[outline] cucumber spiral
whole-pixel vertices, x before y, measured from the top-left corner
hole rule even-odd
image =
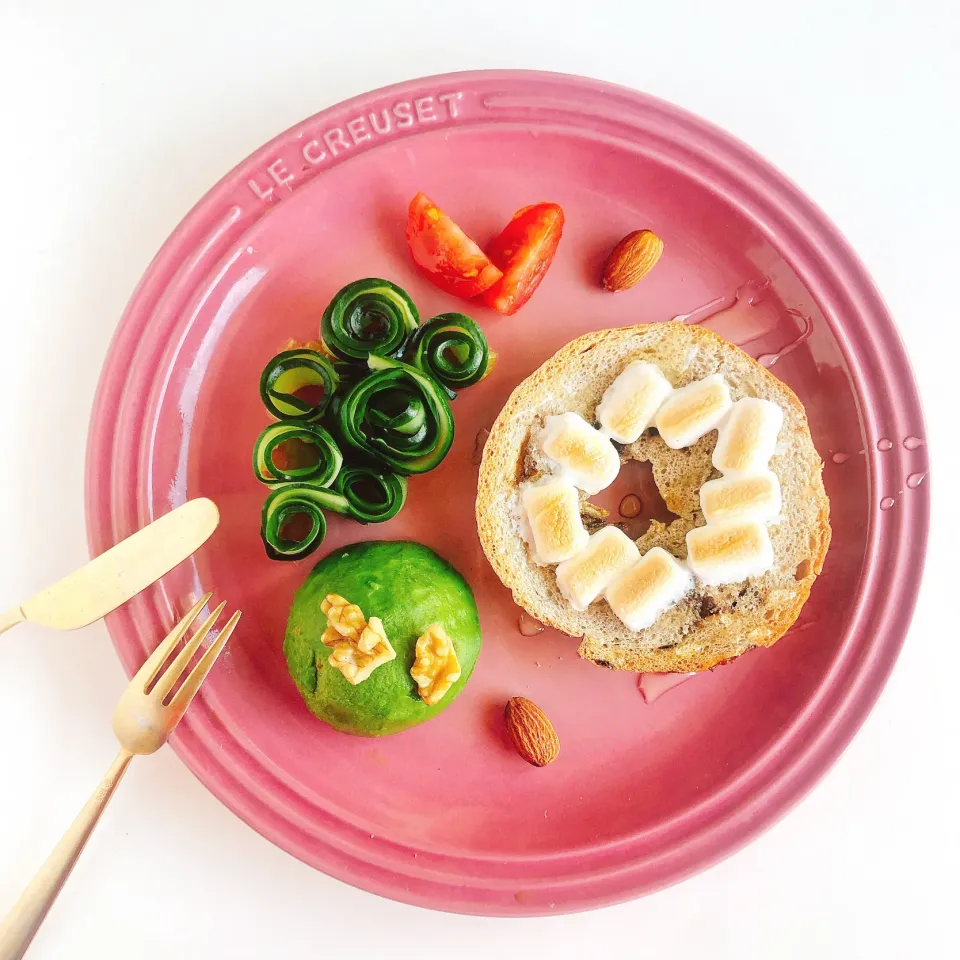
[[[356,465],[345,467],[338,476],[334,485],[336,492],[343,496],[349,507],[349,515],[362,523],[380,523],[391,519],[399,513],[405,502],[407,491],[407,478],[371,466]]]
[[[407,490],[406,478],[367,465],[344,467],[338,475],[333,489],[320,487],[314,483],[292,482],[278,485],[266,499],[262,510],[261,536],[268,557],[275,560],[300,560],[316,550],[325,539],[327,527],[324,511],[331,511],[351,518],[362,523],[381,523],[393,518],[403,508]],[[290,525],[294,517],[305,516],[310,524],[307,530],[295,538],[290,536]]]
[[[324,312],[321,324],[321,334],[326,347],[341,360],[356,363],[365,362],[369,356],[401,357],[409,335],[419,327],[420,319],[417,309],[410,297],[403,289],[387,280],[376,278],[367,278],[350,283],[337,293]]]
[[[287,482],[310,482],[321,487],[329,487],[340,472],[343,461],[342,453],[331,434],[321,426],[288,421],[272,424],[263,430],[255,444],[253,456],[254,474],[264,483],[271,485]]]
[[[371,355],[367,360],[371,373],[353,386],[340,403],[338,413],[338,432],[347,447],[366,457],[385,464],[390,470],[403,475],[424,473],[436,467],[446,455],[453,441],[454,423],[448,400],[439,384],[419,369],[389,358]]]
[[[417,328],[411,339],[407,354],[408,362],[427,373],[442,385],[452,400],[456,395],[455,391],[475,384],[486,375],[490,364],[490,354],[487,340],[481,328],[469,317],[461,313],[445,313],[432,318]]]
[[[330,360],[318,352],[305,348],[283,351],[271,359],[264,369],[260,381],[260,393],[262,401],[270,413],[279,420],[291,420],[303,422],[314,422],[321,419],[337,389],[339,377]],[[309,391],[310,397],[298,395]]]
[[[447,456],[455,435],[450,403],[457,391],[480,381],[489,371],[495,358],[480,327],[464,313],[444,313],[422,324],[416,307],[405,291],[388,280],[367,277],[341,288],[324,312],[321,324],[322,344],[313,341],[279,353],[263,368],[259,391],[266,409],[279,421],[264,428],[253,447],[253,468],[256,478],[271,488],[262,509],[261,535],[268,557],[277,560],[299,560],[311,554],[325,539],[329,511],[363,523],[382,523],[395,517],[406,503],[408,476],[431,471]]]
[[[340,495],[327,489],[304,483],[290,483],[279,486],[267,497],[262,510],[261,535],[267,555],[274,560],[299,560],[313,552],[324,539],[327,530],[324,508],[343,513],[347,512],[348,506],[345,499]],[[294,517],[306,516],[310,523],[309,529],[296,539],[289,538],[288,527]]]

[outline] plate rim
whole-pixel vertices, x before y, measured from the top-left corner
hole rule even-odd
[[[304,132],[386,98],[425,96],[447,83],[455,88],[488,87],[491,99],[532,83],[545,91],[541,110],[586,98],[624,123],[639,118],[659,129],[666,139],[689,136],[711,150],[710,162],[726,169],[740,193],[726,197],[765,232],[821,305],[848,364],[868,436],[877,436],[878,413],[895,420],[906,411],[912,419],[898,436],[926,436],[919,398],[903,345],[885,306],[861,262],[825,214],[788,179],[746,145],[714,125],[664,101],[625,87],[571,75],[517,69],[442,74],[390,85],[332,105],[277,135],[234,167],[185,215],[147,268],[120,321],[104,361],[88,432],[85,502],[90,550],[95,555],[146,521],[112,472],[111,414],[125,401],[123,373],[137,351],[140,330],[189,277],[206,278],[221,246],[263,216],[282,195],[279,181],[250,220],[237,198],[279,148],[303,143]],[[661,855],[553,884],[557,892],[529,898],[483,899],[491,886],[477,886],[478,897],[464,898],[463,888],[474,876],[453,884],[448,875],[406,863],[401,852],[358,850],[349,836],[328,840],[320,854],[307,852],[306,844],[323,843],[315,836],[298,841],[294,822],[272,823],[268,803],[212,755],[210,732],[218,727],[212,705],[199,699],[171,744],[180,757],[215,796],[267,839],[318,869],[365,890],[419,906],[486,915],[543,915],[587,909],[620,902],[676,882],[735,852],[789,811],[834,763],[864,721],[887,680],[904,641],[919,589],[929,525],[929,483],[897,511],[871,511],[864,582],[875,583],[881,544],[888,576],[899,576],[900,589],[878,600],[880,632],[844,688],[818,688],[818,694],[842,694],[816,734],[750,805],[742,805]],[[108,617],[109,634],[128,674],[138,666],[124,640],[138,629],[128,608]],[[879,502],[903,455],[882,458],[868,445],[870,496]],[[861,321],[860,329],[844,329],[823,304],[838,305]],[[870,613],[865,608],[869,591],[861,588],[847,638]],[[800,253],[816,236],[822,278]],[[869,387],[865,368],[894,388],[883,394]],[[778,215],[764,223],[751,203]],[[719,794],[744,787],[740,777]],[[899,411],[891,403],[895,393],[904,401]],[[150,614],[160,630],[159,610]],[[793,727],[810,719],[801,715]]]

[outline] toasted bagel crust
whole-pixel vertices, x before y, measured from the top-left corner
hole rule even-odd
[[[770,646],[793,625],[822,567],[830,541],[829,504],[822,482],[823,464],[813,444],[803,405],[789,388],[739,348],[703,327],[674,322],[611,329],[587,334],[567,344],[514,390],[490,431],[480,468],[476,512],[479,535],[487,558],[514,598],[531,616],[570,635],[583,637],[579,656],[610,668],[641,672],[687,672],[704,670],[736,657],[755,646]],[[595,409],[607,386],[635,359],[656,363],[675,388],[719,371],[728,381],[734,400],[750,395],[773,401],[784,410],[784,422],[770,467],[780,479],[783,501],[781,521],[770,529],[775,555],[774,567],[763,576],[716,588],[697,584],[694,591],[645,630],[631,631],[620,622],[601,598],[579,613],[559,594],[554,567],[535,565],[520,534],[519,483],[541,475],[547,469],[533,440],[545,416],[573,411],[593,423]],[[712,431],[691,447],[673,451],[650,429],[638,441],[622,449],[621,460],[650,461],[657,486],[668,508],[679,517],[668,525],[654,522],[637,542],[642,553],[658,545],[684,559],[686,531],[705,522],[699,507],[699,486],[718,474],[710,463],[718,432]],[[584,519],[595,523],[589,502],[583,498]]]

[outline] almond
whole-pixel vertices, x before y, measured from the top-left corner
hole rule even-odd
[[[632,232],[619,241],[609,256],[603,273],[602,284],[605,289],[611,292],[617,292],[631,288],[643,278],[655,266],[663,251],[663,241],[651,230],[644,229]]]
[[[507,730],[517,751],[523,759],[534,766],[543,767],[556,759],[560,750],[560,742],[554,727],[540,708],[530,700],[523,697],[513,697],[506,704],[504,714]]]

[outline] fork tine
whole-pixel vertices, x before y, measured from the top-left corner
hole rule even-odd
[[[226,606],[225,602],[221,602],[196,631],[193,636],[186,641],[182,649],[170,666],[159,676],[150,695],[159,697],[161,701],[165,699],[185,670],[188,664],[213,626]]]
[[[184,616],[154,650],[141,667],[134,678],[135,682],[141,683],[144,691],[155,678],[164,662],[199,614],[212,597],[212,592],[204,595]]]
[[[181,717],[190,704],[232,633],[241,616],[241,611],[237,610],[231,617],[220,632],[217,638],[205,652],[197,664],[190,673],[170,703],[170,709],[174,711],[177,721]]]

